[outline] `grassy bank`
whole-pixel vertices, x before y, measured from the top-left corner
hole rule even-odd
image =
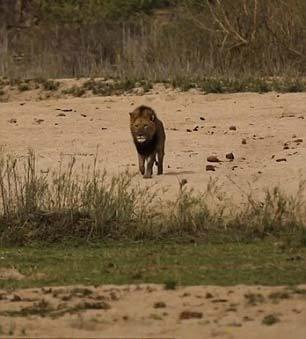
[[[76,169],[76,162],[73,157],[68,164],[60,163],[59,168],[47,173],[40,173],[34,153],[29,152],[28,156],[22,160],[9,156],[2,156],[0,163],[0,235],[1,239],[0,262],[0,288],[54,285],[85,284],[163,283],[169,290],[179,284],[185,285],[214,284],[218,285],[253,284],[284,285],[305,283],[306,233],[306,222],[305,203],[302,198],[303,186],[295,197],[287,196],[278,189],[267,192],[264,200],[256,201],[250,195],[247,206],[238,209],[226,202],[211,204],[214,194],[214,186],[211,182],[203,194],[197,194],[188,188],[188,184],[181,181],[177,198],[173,201],[165,201],[162,210],[155,191],[138,186],[133,174],[126,173],[113,177],[97,169],[95,163],[82,171]]]
[[[176,90],[184,92],[191,90],[195,90],[200,94],[219,93],[217,94],[250,92],[262,94],[273,91],[277,93],[298,93],[306,91],[306,79],[302,77],[266,78],[234,78],[212,77],[196,78],[183,77],[173,80],[163,80],[163,82],[131,78],[115,78],[111,79],[95,78],[69,79],[69,80],[37,78],[31,79],[14,79],[0,78],[0,102],[7,102],[14,98],[18,97],[23,98],[27,96],[37,100],[44,100],[50,98],[60,98],[83,97],[98,96],[135,95],[142,95],[159,92],[162,88]]]
[[[161,240],[174,239],[178,241],[197,240],[208,243],[241,242],[248,242],[269,237],[280,239],[287,246],[306,246],[306,205],[303,199],[304,186],[302,184],[295,197],[288,196],[277,188],[267,192],[263,200],[257,201],[250,196],[246,205],[240,208],[231,205],[228,201],[220,202],[214,196],[215,188],[213,183],[209,183],[204,193],[194,193],[183,180],[179,185],[177,198],[172,201],[163,201],[163,209],[154,190],[141,187],[128,172],[113,177],[98,169],[95,161],[92,167],[83,168],[81,172],[76,170],[76,161],[73,157],[68,164],[61,163],[57,169],[42,173],[37,169],[37,162],[34,153],[30,152],[27,157],[21,160],[10,156],[3,156],[0,161],[0,237],[2,245],[26,245],[34,242],[55,243],[73,240],[83,241],[106,240]]]
[[[76,284],[94,285],[105,284],[156,283],[165,284],[165,288],[173,289],[177,285],[232,285],[239,284],[290,285],[306,283],[305,261],[306,255],[306,248],[293,251],[288,249],[281,249],[271,241],[262,241],[251,244],[221,244],[217,245],[205,244],[178,244],[174,242],[150,242],[146,241],[137,243],[117,242],[98,243],[88,246],[63,246],[15,248],[1,248],[0,272],[12,267],[24,276],[21,280],[0,279],[0,288],[71,285]]]

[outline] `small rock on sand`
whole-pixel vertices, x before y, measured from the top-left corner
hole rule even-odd
[[[198,131],[199,127],[200,126],[196,125],[193,127],[193,131]]]
[[[217,156],[211,155],[212,156],[208,156],[207,159],[208,162],[220,162],[220,161]]]
[[[227,154],[226,155],[226,159],[233,160],[235,159],[233,158],[235,158],[233,153],[232,152]]]
[[[216,166],[212,165],[206,165],[206,171],[215,171]]]
[[[182,311],[179,316],[180,320],[182,320],[195,319],[193,318],[199,319],[203,317],[203,313],[202,312],[188,311]]]

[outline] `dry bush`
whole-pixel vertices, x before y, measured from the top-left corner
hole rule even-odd
[[[50,21],[46,15],[36,25],[32,23],[34,14],[26,20],[21,29],[14,29],[14,20],[10,17],[10,29],[0,27],[1,34],[0,73],[13,77],[32,77],[41,76],[48,77],[111,76],[133,79],[168,80],[182,78],[194,78],[206,76],[247,76],[303,75],[306,67],[306,5],[304,0],[281,1],[277,0],[266,1],[262,0],[208,0],[204,1],[184,0],[161,12],[154,12],[149,15],[137,12],[116,20],[103,17],[103,13],[93,21],[87,18],[75,19],[76,12],[65,13],[64,22],[57,20]]]
[[[10,156],[2,156],[0,160],[0,240],[5,244],[26,244],[34,241],[51,242],[73,239],[102,239],[136,240],[155,239],[181,239],[196,238],[211,242],[236,241],[249,241],[270,236],[301,245],[306,243],[306,211],[302,184],[296,197],[287,196],[278,189],[267,192],[263,201],[257,201],[249,197],[247,205],[239,209],[226,200],[217,199],[221,192],[214,182],[210,182],[205,193],[198,194],[189,189],[184,183],[180,183],[177,199],[173,201],[163,201],[163,209],[156,192],[149,188],[140,188],[133,180],[133,176],[127,172],[112,177],[97,169],[95,161],[92,168],[83,168],[84,173],[76,173],[74,157],[66,166],[61,162],[58,169],[44,173],[38,172],[34,153],[30,152],[26,159],[20,160]]]

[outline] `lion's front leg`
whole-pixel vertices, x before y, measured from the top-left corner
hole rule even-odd
[[[164,152],[163,150],[159,150],[157,154],[157,159],[158,161],[157,160],[158,173],[156,174],[160,175],[163,174],[163,166]]]
[[[147,162],[146,170],[144,176],[144,178],[152,178],[153,168],[154,163],[156,159],[156,154],[154,154],[156,153],[152,154],[148,157]]]
[[[138,154],[139,168],[140,173],[143,175],[144,175],[145,171],[145,157],[142,155]]]

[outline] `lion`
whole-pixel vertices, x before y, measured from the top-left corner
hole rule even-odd
[[[147,106],[141,105],[132,112],[130,114],[130,128],[134,143],[138,154],[139,168],[140,173],[142,174],[144,178],[151,178],[152,176],[154,163],[157,163],[157,174],[159,175],[163,174],[163,164],[165,143],[166,137],[164,127],[162,121],[158,119],[154,110]],[[146,162],[146,169],[145,166],[145,160]]]

